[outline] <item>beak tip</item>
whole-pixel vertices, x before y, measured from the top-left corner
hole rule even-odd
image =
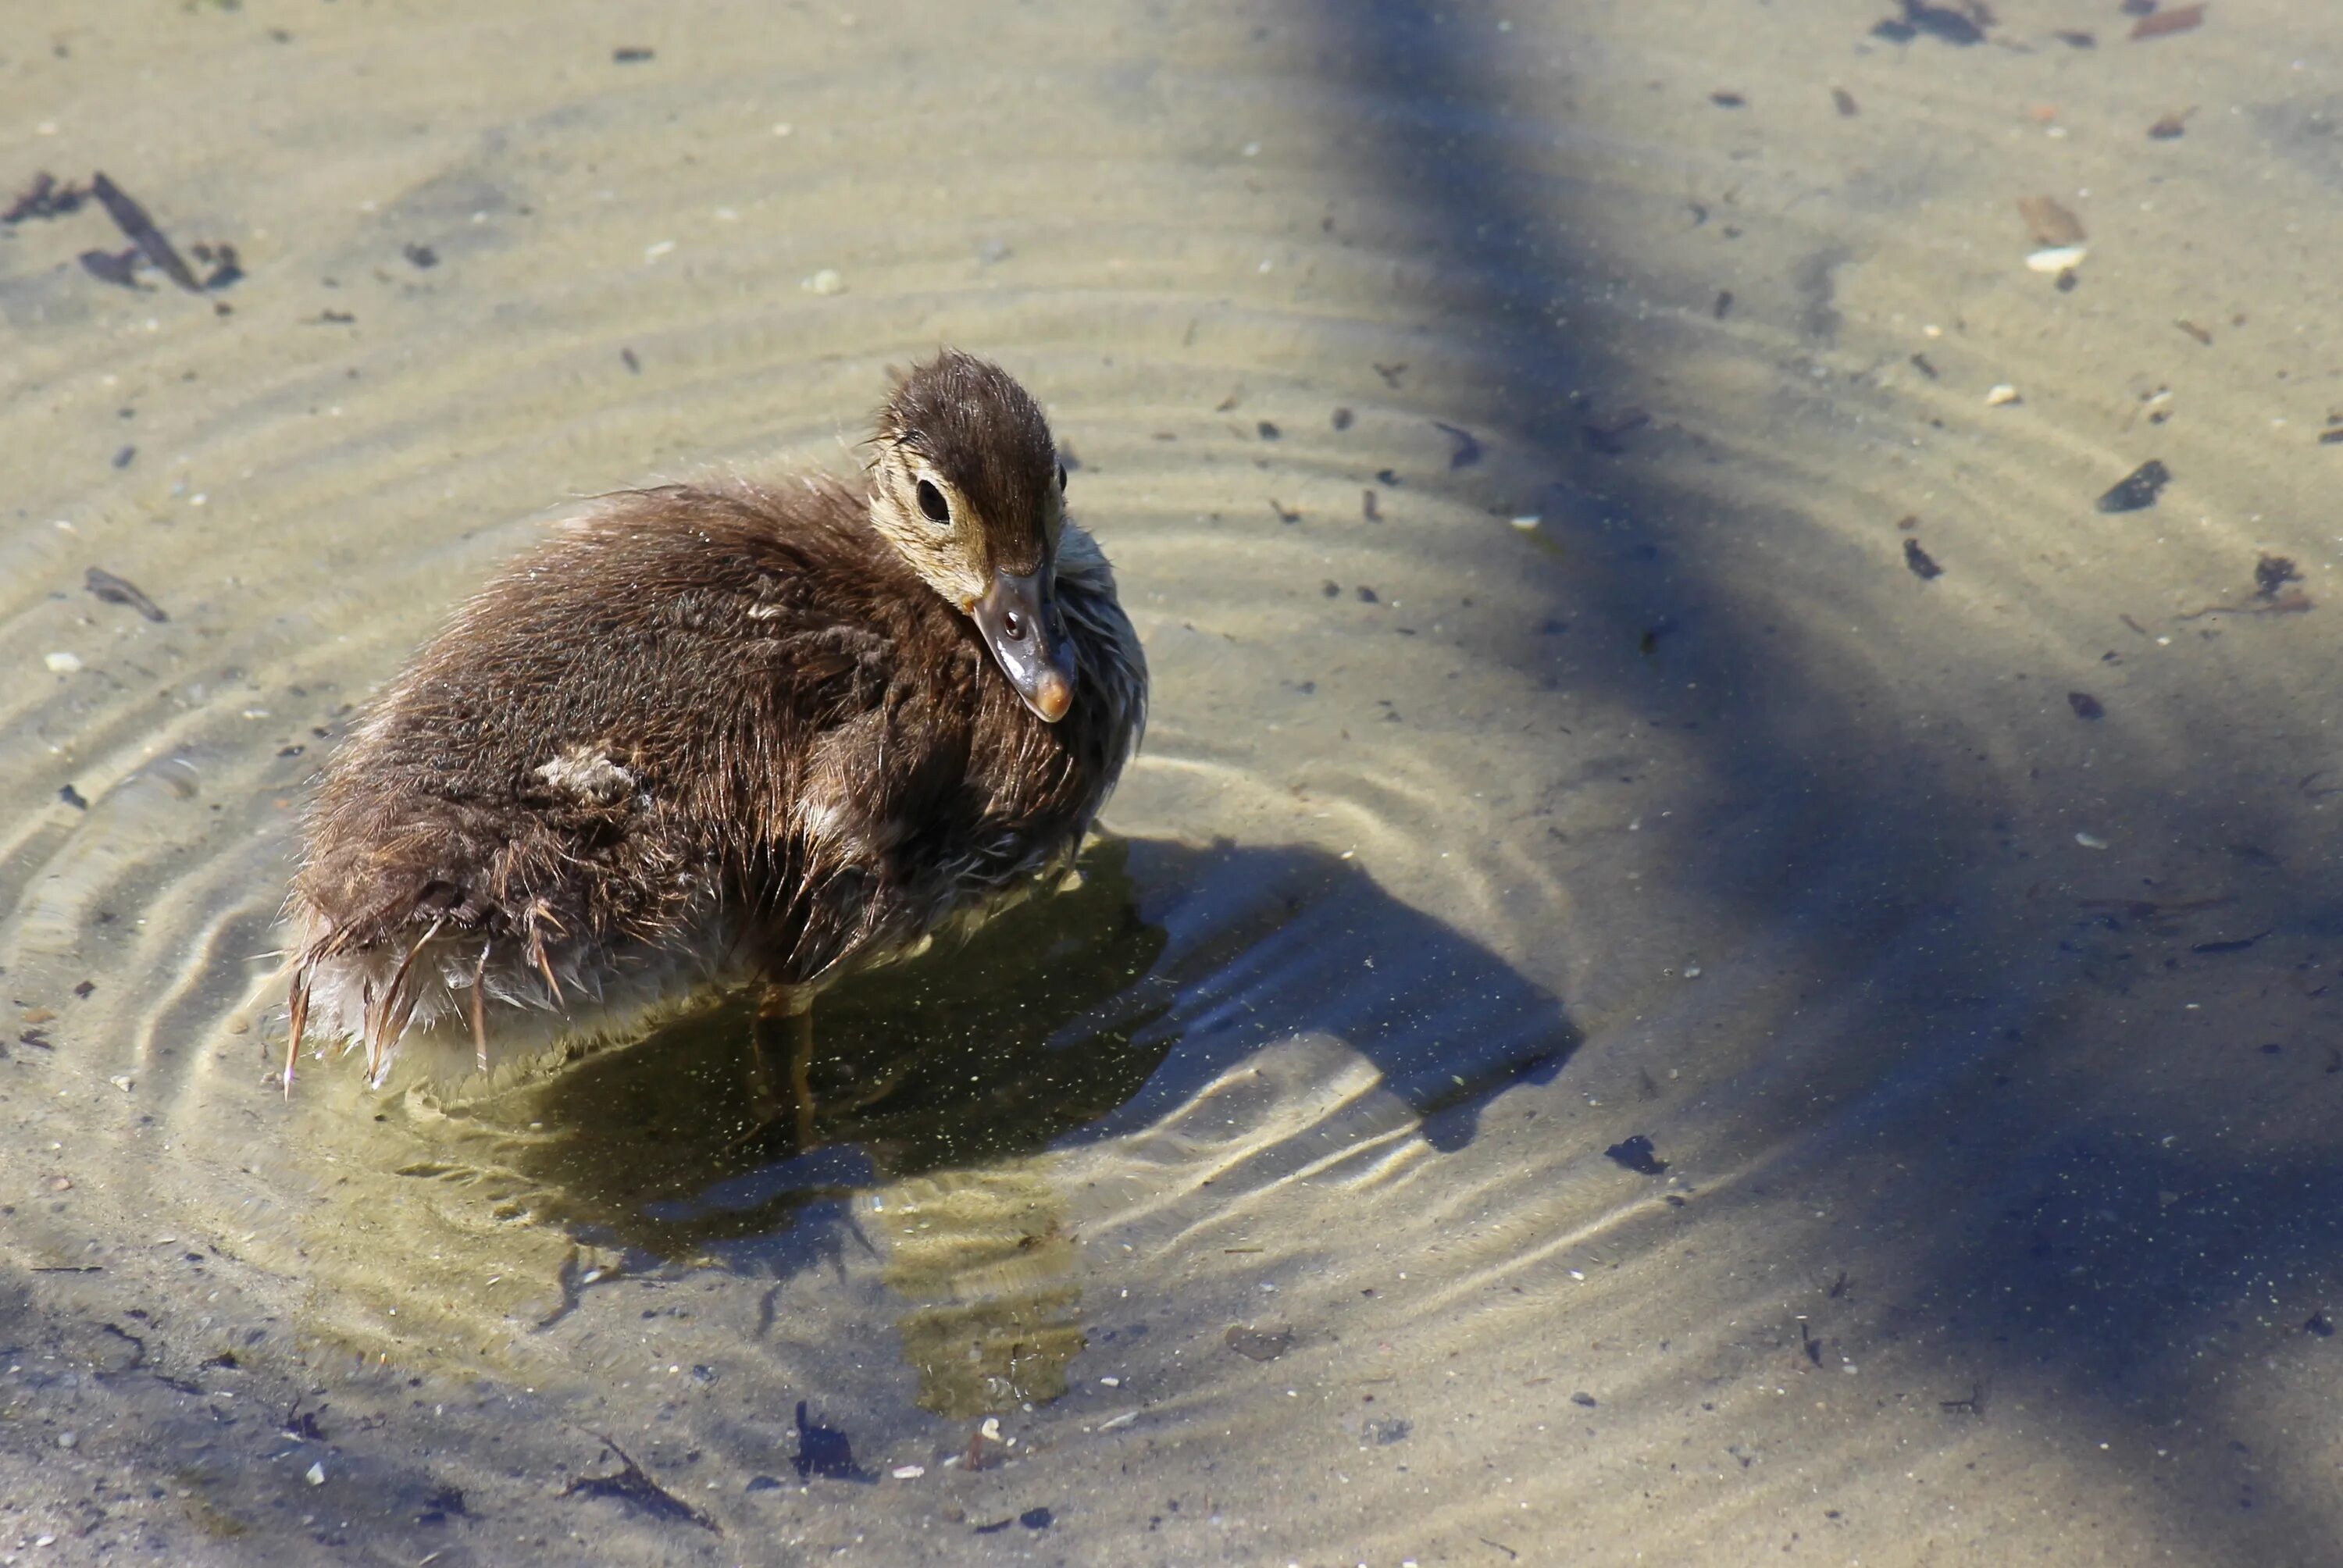
[[[1058,722],[1070,710],[1073,698],[1072,684],[1061,675],[1052,671],[1040,682],[1032,695],[1031,704],[1038,716],[1051,723]]]

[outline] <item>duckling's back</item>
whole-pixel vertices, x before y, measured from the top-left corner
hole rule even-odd
[[[1071,533],[1059,588],[1081,670],[1080,699],[1057,725],[1027,712],[964,618],[918,578],[867,523],[862,498],[835,482],[809,479],[785,488],[669,487],[609,498],[491,582],[376,700],[324,770],[292,902],[303,930],[294,1001],[333,1033],[366,1042],[376,1076],[409,1027],[462,1037],[486,1057],[490,1008],[506,1035],[511,1010],[577,1016],[591,1001],[609,1031],[708,974],[739,969],[805,986],[908,944],[1073,852],[1135,742],[1144,707],[1144,667],[1096,546]]]

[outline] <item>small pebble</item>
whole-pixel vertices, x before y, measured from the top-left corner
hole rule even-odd
[[[831,296],[843,292],[845,286],[840,273],[832,268],[821,268],[802,280],[801,286],[806,291],[820,296]]]
[[[2087,256],[2088,247],[2083,244],[2039,248],[2026,256],[2026,264],[2030,270],[2047,275],[2061,275],[2080,265]]]
[[[900,1480],[911,1480],[920,1478],[927,1473],[925,1467],[918,1464],[907,1464],[894,1468],[890,1473],[893,1477]]]
[[[2086,831],[2077,831],[2075,835],[2076,842],[2082,847],[2094,849],[2104,850],[2110,847],[2107,840]]]
[[[1996,384],[1986,395],[1985,401],[1987,407],[2002,407],[2022,402],[2021,396],[2014,387],[2008,384]]]
[[[59,1434],[56,1440],[56,1444],[60,1449],[72,1450],[77,1446],[78,1437],[76,1432],[67,1431]]]
[[[61,674],[76,673],[85,668],[83,660],[72,652],[60,650],[45,654],[44,663],[51,672]]]

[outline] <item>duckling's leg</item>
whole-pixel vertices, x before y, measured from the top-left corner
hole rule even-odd
[[[759,1077],[765,1076],[785,1037],[788,1045],[789,1096],[794,1112],[798,1148],[801,1151],[813,1147],[815,1102],[811,1083],[813,988],[768,981],[759,988],[754,1030],[754,1040]]]

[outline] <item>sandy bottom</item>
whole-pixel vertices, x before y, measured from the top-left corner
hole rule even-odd
[[[136,214],[50,192],[0,237],[0,1544],[5,1563],[2311,1563],[2333,1555],[2343,1443],[2343,1031],[2331,479],[2343,457],[2343,45],[2318,5],[2228,0],[2136,21],[2107,0],[1967,12],[1868,0],[1498,6],[363,4],[17,7],[0,31],[0,199],[104,173],[177,249],[190,288],[134,253]],[[1076,890],[825,1004],[819,1136],[800,1141],[720,997],[636,1047],[488,1093],[368,1093],[350,1063],[274,1093],[276,924],[306,779],[370,688],[567,497],[719,467],[847,466],[884,368],[947,340],[997,356],[1040,393],[1075,459],[1071,502],[1115,558],[1156,672],[1153,729]]]

